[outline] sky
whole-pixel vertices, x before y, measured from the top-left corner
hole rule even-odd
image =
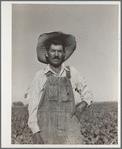
[[[118,44],[120,39],[119,36],[118,20],[119,18],[119,5],[115,4],[85,4],[12,4],[12,102],[21,101],[25,104],[29,102],[24,98],[24,94],[27,88],[31,86],[32,80],[37,72],[47,66],[41,63],[37,59],[36,51],[37,41],[40,34],[56,31],[61,31],[68,34],[71,34],[76,37],[77,45],[76,49],[69,59],[65,63],[65,65],[70,66],[74,66],[80,73],[85,79],[88,85],[89,89],[93,91],[94,101],[100,102],[101,101],[118,101],[119,96],[118,93],[118,84],[119,80],[118,76],[119,72],[118,62],[119,56],[119,48]]]

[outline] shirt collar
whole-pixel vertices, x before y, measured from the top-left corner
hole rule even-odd
[[[57,75],[50,67],[49,63],[46,68],[44,70],[44,74],[48,73],[49,71],[56,75]],[[59,76],[63,73],[64,70],[70,71],[64,64],[64,62],[61,66],[61,70]]]

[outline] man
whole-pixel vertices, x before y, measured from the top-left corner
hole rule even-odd
[[[33,133],[33,140],[34,144],[82,144],[83,140],[80,131],[80,126],[79,122],[82,115],[86,108],[89,106],[92,99],[92,93],[88,89],[86,82],[75,68],[67,66],[64,66],[63,62],[69,58],[76,48],[76,44],[75,37],[71,35],[60,32],[52,32],[50,33],[46,33],[39,36],[37,47],[37,56],[39,61],[49,65],[45,69],[38,72],[35,76],[33,80],[32,89],[32,94],[28,109],[29,111],[29,119],[28,124],[31,129]]]

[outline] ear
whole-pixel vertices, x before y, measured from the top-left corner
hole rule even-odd
[[[48,54],[46,50],[45,56],[48,57]]]

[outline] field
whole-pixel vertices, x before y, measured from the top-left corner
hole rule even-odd
[[[118,103],[116,102],[105,102],[101,103],[93,103],[93,105],[85,111],[82,117],[80,122],[81,124],[81,133],[84,137],[84,143],[87,144],[118,144]],[[11,141],[12,144],[33,144],[32,135],[32,133],[27,124],[28,118],[28,111],[26,106],[22,106],[18,107],[14,106],[13,108],[12,106],[12,124],[11,128],[12,132]]]

